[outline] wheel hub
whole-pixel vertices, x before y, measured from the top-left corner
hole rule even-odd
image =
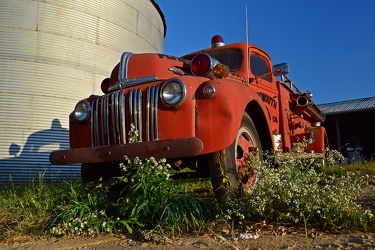
[[[245,190],[246,190],[250,189],[251,185],[254,181],[255,180],[255,176],[253,170],[253,166],[250,165],[250,161],[247,160],[250,158],[255,150],[255,146],[248,132],[246,131],[240,131],[239,135],[237,139],[236,148],[236,160],[237,170],[240,177],[240,179]]]

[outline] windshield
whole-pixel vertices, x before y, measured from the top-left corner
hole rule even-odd
[[[223,50],[219,51],[215,51],[209,52],[207,53],[216,59],[221,63],[227,65],[230,69],[230,71],[237,71],[241,68],[242,60],[243,60],[242,55],[240,50]]]
[[[230,69],[231,72],[238,71],[241,67],[243,58],[240,50],[231,49],[233,50],[220,50],[205,52],[216,59],[221,63],[227,65]],[[195,55],[195,54],[184,57],[185,59],[191,60]]]

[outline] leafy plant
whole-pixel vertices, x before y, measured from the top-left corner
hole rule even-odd
[[[58,235],[87,235],[92,236],[101,232],[106,231],[112,233],[112,231],[117,231],[113,217],[106,214],[111,210],[111,203],[107,197],[107,192],[99,187],[93,188],[91,185],[78,187],[77,185],[71,184],[69,192],[66,195],[67,204],[60,206],[56,217],[49,226],[51,234]]]
[[[126,157],[125,158],[126,164],[120,164],[120,168],[124,172],[124,176],[118,179],[124,185],[121,191],[122,197],[119,203],[121,215],[143,225],[150,223],[153,219],[155,211],[166,202],[166,200],[173,196],[174,192],[174,187],[170,178],[170,172],[171,166],[167,164],[165,158],[158,161],[153,158],[148,159],[143,162],[137,157],[132,160]]]
[[[355,201],[362,189],[366,184],[363,178],[358,177],[351,173],[347,173],[340,176],[330,176],[315,170],[322,168],[321,162],[312,159],[300,158],[293,156],[274,154],[269,154],[266,160],[258,171],[260,177],[253,195],[247,204],[249,210],[253,218],[264,219],[271,221],[277,221],[297,223],[301,223],[305,217],[307,223],[314,223],[323,226],[361,226],[356,221],[370,220],[373,217],[371,211],[364,211]]]
[[[293,146],[293,152],[301,153],[309,144],[313,144],[314,143],[314,139],[312,137],[306,138],[307,137],[303,136],[302,141],[298,135],[297,140],[297,141]]]

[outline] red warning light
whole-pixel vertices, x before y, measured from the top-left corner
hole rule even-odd
[[[211,42],[211,47],[213,48],[221,46],[224,46],[225,44],[222,37],[220,35],[216,35],[212,37]]]

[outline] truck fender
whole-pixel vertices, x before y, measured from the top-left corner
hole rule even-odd
[[[196,136],[202,140],[204,147],[202,154],[211,153],[225,148],[231,145],[234,141],[237,133],[239,129],[244,112],[248,113],[254,122],[258,130],[259,125],[265,126],[268,128],[262,128],[261,140],[266,139],[267,141],[266,146],[272,145],[272,140],[269,121],[267,114],[268,112],[259,96],[255,91],[244,85],[233,81],[220,79],[208,81],[204,83],[197,89],[196,96]],[[215,89],[215,96],[211,98],[207,98],[203,96],[203,88],[208,85],[212,85]]]

